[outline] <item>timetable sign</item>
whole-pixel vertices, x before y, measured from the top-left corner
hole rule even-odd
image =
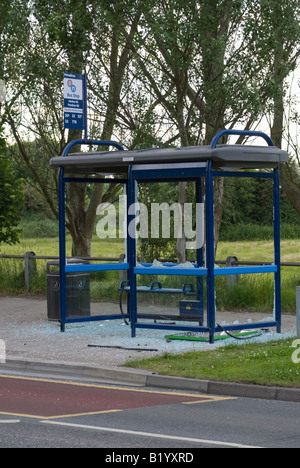
[[[85,130],[85,116],[86,112],[85,97],[85,75],[76,74],[68,73],[64,73],[64,128],[69,129],[74,129]]]

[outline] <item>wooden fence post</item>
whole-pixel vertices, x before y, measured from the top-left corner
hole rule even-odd
[[[226,280],[228,288],[230,289],[236,285],[237,283],[238,285],[239,277],[238,275],[228,275],[227,277],[226,275]],[[238,266],[238,258],[235,256],[228,256],[226,260],[226,267],[231,267]]]
[[[36,257],[34,252],[26,252],[24,257],[25,259],[25,286],[28,291],[32,285],[32,281],[37,271],[36,264]]]

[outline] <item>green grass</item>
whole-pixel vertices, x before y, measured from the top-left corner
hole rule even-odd
[[[238,284],[231,289],[227,288],[225,284],[226,280],[224,277],[216,278],[217,307],[221,309],[238,309],[257,310],[266,312],[273,310],[273,299],[274,295],[273,274],[263,274],[261,275],[248,275],[240,276]],[[272,241],[245,241],[241,242],[220,242],[218,246],[217,256],[217,260],[223,260],[230,256],[236,256],[239,261],[259,261],[274,262],[273,255],[274,245]],[[295,312],[296,308],[296,298],[295,291],[297,286],[300,286],[300,267],[282,267],[282,310],[285,312]],[[281,243],[281,262],[300,262],[300,240],[283,240]]]
[[[274,299],[273,274],[264,274],[262,275],[240,275],[238,284],[231,288],[226,287],[226,277],[216,277],[216,294],[218,310],[244,310],[268,312],[272,312]],[[273,261],[273,243],[269,241],[245,241],[243,242],[220,242],[218,247],[217,260],[224,260],[231,255],[237,256],[240,261],[256,260],[263,261]],[[24,260],[6,260],[0,259],[0,294],[19,294],[25,292],[24,269]],[[22,239],[20,243],[14,246],[0,245],[0,254],[22,255],[29,250],[40,256],[58,256],[59,252],[58,238],[42,238]],[[295,313],[296,307],[296,287],[300,285],[300,267],[283,267],[282,272],[282,310],[286,312]],[[114,272],[107,275],[103,274],[99,278],[95,275],[91,277],[92,298],[106,300],[118,300],[119,274]],[[94,236],[92,244],[92,256],[118,258],[124,251],[124,243],[122,239],[114,239],[102,240]],[[46,260],[37,260],[37,274],[32,285],[30,294],[46,295]],[[300,262],[300,240],[285,240],[281,242],[282,261]],[[149,277],[141,278],[147,284],[158,279],[166,287],[180,287],[186,280],[172,277]],[[168,296],[158,296],[142,298],[163,305],[173,299]],[[67,235],[67,255],[71,256],[71,238]],[[189,276],[187,282],[192,281]]]
[[[0,294],[22,294],[27,293],[25,286],[24,259],[0,259]],[[31,238],[21,239],[20,243],[16,245],[0,245],[0,255],[23,255],[27,252],[33,251],[37,256],[59,256],[59,245],[58,238]],[[92,256],[118,258],[124,251],[124,241],[115,239],[101,240],[94,236],[92,246]],[[47,279],[46,268],[47,260],[37,260],[37,272],[30,290],[30,294],[35,295],[46,295]],[[105,285],[105,278],[101,285],[99,294],[94,294],[95,297],[102,297],[102,291],[103,289],[112,291],[113,286]],[[66,242],[67,256],[71,256],[71,250],[72,246],[71,237],[67,235]],[[100,281],[96,281],[94,287],[97,290],[96,284]],[[105,299],[108,299],[109,295],[107,292]],[[111,284],[111,277],[107,279]],[[116,288],[116,297],[119,294]],[[118,288],[118,281],[116,285]]]
[[[0,254],[13,255],[24,255],[25,252],[32,251],[37,255],[44,256],[59,256],[59,242],[58,237],[40,238],[36,238],[27,238],[21,239],[17,245],[0,245]],[[92,256],[99,257],[119,257],[120,253],[124,253],[124,241],[121,239],[108,239],[102,240],[95,236],[94,235],[92,243]],[[66,246],[67,256],[71,256],[71,250],[72,246],[71,235],[66,235]]]
[[[228,381],[273,386],[300,387],[300,364],[293,363],[292,359],[292,355],[295,350],[292,346],[293,339],[281,340],[265,343],[257,343],[234,345],[228,345],[212,351],[190,352],[173,355],[167,353],[160,357],[133,361],[128,362],[125,366],[141,368],[157,372],[162,375],[171,375],[189,378],[222,381]]]
[[[227,287],[225,277],[220,277],[216,278],[216,302],[218,310],[243,310],[267,312],[272,312],[274,300],[274,278],[272,274],[264,274],[260,275],[241,275],[237,284],[230,288]],[[291,272],[287,267],[282,275],[282,311],[291,313],[296,311],[296,287],[300,285],[299,276],[300,271],[298,267],[298,274]]]
[[[252,260],[261,261],[273,261],[273,255],[274,245],[272,241],[244,241],[240,242],[221,242],[218,244],[217,257],[218,260],[223,260],[230,256],[236,256],[241,261],[248,261]],[[296,239],[292,240],[281,240],[281,258],[282,262],[300,262],[300,239]]]

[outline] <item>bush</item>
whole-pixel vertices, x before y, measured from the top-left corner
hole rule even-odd
[[[30,219],[23,219],[18,227],[22,230],[21,236],[23,239],[38,238],[46,238],[57,237],[59,233],[59,226],[56,220],[52,219],[44,218],[46,219],[41,219],[37,217],[34,217]]]
[[[5,153],[5,142],[1,135],[2,129],[0,126],[0,243],[16,244],[18,242],[20,233],[18,228],[18,224],[20,219],[19,214],[19,206],[22,201],[21,182],[17,180],[14,173],[9,159]]]
[[[220,233],[220,241],[228,242],[249,241],[264,241],[273,240],[274,234],[273,226],[252,224],[239,224],[235,225],[227,225],[222,227]],[[300,239],[300,225],[283,223],[281,225],[281,240]]]

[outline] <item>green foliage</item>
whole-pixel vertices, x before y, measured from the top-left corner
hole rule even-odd
[[[274,97],[280,92],[280,86],[295,66],[299,52],[299,0],[288,0],[281,2],[274,0],[193,0],[186,2],[178,0],[120,0],[113,2],[94,0],[16,0],[3,2],[0,23],[0,79],[5,79],[11,99],[6,109],[8,121],[17,144],[14,156],[24,176],[44,197],[52,213],[57,214],[57,180],[54,171],[49,176],[49,158],[60,154],[68,138],[63,126],[62,71],[88,73],[90,136],[96,139],[117,139],[129,148],[142,148],[154,146],[191,145],[210,141],[212,135],[222,127],[250,128],[273,108]],[[224,207],[224,229],[235,223],[268,224],[272,216],[271,210],[266,209],[270,189],[260,189],[248,181],[240,190],[234,185],[227,188],[229,194]],[[90,225],[88,230],[83,214],[68,205],[69,221],[67,225],[75,240],[90,236],[95,218],[97,194],[95,190],[89,213]],[[85,198],[86,193],[82,190],[81,199],[73,205],[87,206],[92,196]],[[37,143],[28,143],[33,134]],[[289,222],[290,216],[286,215],[285,222]]]
[[[59,231],[58,221],[52,218],[47,218],[43,217],[42,219],[40,215],[36,215],[29,218],[23,218],[19,226],[20,232],[21,230],[21,235],[22,239],[43,238],[57,238]]]
[[[153,184],[139,184],[139,194],[138,201],[146,205],[148,214],[148,238],[139,238],[139,253],[141,261],[151,262],[155,259],[162,258],[176,258],[176,242],[173,242],[168,239],[163,239],[160,232],[160,237],[156,239],[151,236],[151,222],[153,221],[151,218],[151,204],[155,203],[160,204],[167,200],[170,205],[173,201],[178,200],[178,188],[176,183],[157,183]],[[170,225],[173,226],[173,216],[171,211],[170,216]]]
[[[178,234],[175,230],[175,211],[178,216],[178,187],[177,182],[165,183],[143,183],[139,184],[139,190],[138,201],[147,207],[148,219],[148,238],[139,238],[138,243],[138,252],[140,261],[151,262],[155,259],[165,259],[176,260],[177,256],[176,251],[176,246]],[[170,222],[170,238],[164,238],[162,232],[163,218],[164,214],[160,212],[159,217],[160,229],[159,238],[154,238],[150,231],[155,227],[152,223],[155,223],[156,217],[151,215],[155,203],[157,208],[164,204],[168,204],[170,219],[165,219],[166,223]],[[196,219],[195,196],[195,183],[187,183],[186,198],[186,203],[194,204],[192,212],[193,216],[191,227],[195,229]],[[187,257],[195,258],[195,250],[187,250]],[[182,214],[183,228],[187,228],[187,222]],[[143,228],[138,226],[138,230]]]
[[[227,242],[254,241],[268,240],[272,241],[274,237],[274,230],[273,226],[269,225],[257,224],[235,224],[229,225],[230,224],[222,226],[220,234],[220,241]],[[300,239],[300,224],[298,223],[293,224],[287,223],[281,223],[281,240],[296,239]]]
[[[223,205],[223,215],[220,236],[220,240],[226,241],[263,240],[273,239],[274,234],[273,229],[273,184],[268,180],[249,178],[225,178]],[[284,192],[281,192],[281,233],[282,239],[287,239],[298,238],[300,235],[300,219],[288,200]]]
[[[16,180],[13,172],[11,168],[10,162],[5,154],[5,142],[3,138],[0,138],[0,244],[5,243],[14,244],[18,242],[20,232],[18,228],[19,219],[19,206],[22,201],[22,197],[20,181]]]

